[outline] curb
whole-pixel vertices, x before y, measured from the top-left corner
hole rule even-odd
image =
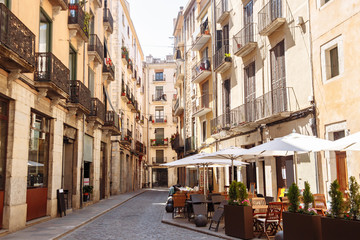
[[[229,238],[225,236],[220,236],[214,233],[207,231],[205,231],[199,228],[200,229],[195,229],[182,224],[178,224],[168,220],[164,220],[164,212],[163,214],[163,218],[161,222],[165,224],[167,224],[178,227],[182,228],[196,232],[202,233],[207,235],[216,237],[222,239],[232,240],[235,238]],[[207,230],[207,227],[206,228]]]
[[[130,200],[140,195],[141,194],[145,193],[148,190],[144,190],[127,199],[102,212],[98,214],[97,215],[90,218],[84,222],[76,226],[72,229],[57,236],[51,239],[57,240],[67,235],[85,225],[101,216],[125,203]]]

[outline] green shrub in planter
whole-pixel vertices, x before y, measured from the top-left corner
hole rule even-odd
[[[350,177],[349,190],[349,194],[350,212],[351,218],[354,220],[356,220],[359,214],[360,206],[360,200],[359,185],[356,181],[355,177],[353,176]]]
[[[303,194],[304,210],[304,211],[308,212],[309,211],[309,207],[311,203],[312,204],[314,200],[314,198],[310,190],[310,185],[306,180],[305,183],[305,188]]]
[[[290,204],[289,209],[288,207],[289,212],[297,212],[300,204],[299,196],[300,198],[300,192],[298,187],[294,182],[290,187],[288,193],[287,197],[288,197]]]

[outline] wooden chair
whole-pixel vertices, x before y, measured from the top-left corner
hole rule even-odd
[[[260,238],[264,234],[265,234],[268,240],[270,240],[270,235],[275,235],[279,228],[282,230],[281,223],[281,219],[282,215],[283,207],[282,203],[278,202],[271,202],[273,203],[269,203],[267,210],[266,217],[264,218],[256,218],[256,229],[259,229],[260,233],[261,234],[257,237]]]
[[[286,211],[287,211],[290,204],[290,202],[288,198],[289,197],[285,197],[285,196],[280,199],[283,201],[281,201],[283,205],[283,210]]]
[[[177,211],[180,215],[182,209],[184,214],[185,212],[185,207],[186,195],[184,194],[180,194],[180,193],[178,194],[174,194],[173,197],[173,205],[174,209],[172,214],[172,218],[176,217],[175,216],[175,214]]]
[[[267,210],[268,206],[267,206],[265,198],[257,197],[255,198],[250,199],[250,202],[253,209],[253,215],[254,217],[261,216],[265,217],[266,215]]]
[[[325,196],[324,194],[313,194],[314,200],[313,204],[313,208],[317,211],[317,213],[324,216],[327,209],[326,201]]]

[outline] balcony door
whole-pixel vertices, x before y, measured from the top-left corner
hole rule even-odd
[[[39,52],[50,52],[51,50],[51,21],[46,14],[42,11],[40,11],[40,20],[39,39]]]
[[[271,21],[273,21],[277,18],[281,17],[282,15],[282,0],[271,0]]]
[[[155,122],[164,122],[164,107],[162,106],[156,106],[155,109]]]
[[[156,86],[155,93],[155,98],[158,102],[159,101],[163,98],[163,86]]]
[[[156,150],[156,163],[164,163],[164,150]]]
[[[230,84],[230,79],[226,80],[225,80],[223,84],[223,97],[224,95],[223,104],[223,112],[224,116],[223,123],[224,124],[223,127],[226,127],[230,125],[230,102],[231,94],[230,96],[231,91]]]
[[[205,83],[201,85],[201,109],[205,108],[209,108],[209,100],[210,102],[209,95],[209,81],[206,81]]]
[[[251,0],[244,8],[244,18],[245,36],[245,43],[249,42],[253,42],[253,34],[254,36],[253,29],[253,24],[252,26],[253,20],[253,1]]]
[[[164,140],[164,128],[156,128],[155,131],[155,135],[156,143],[159,144],[163,144]]]
[[[229,25],[225,25],[223,28],[223,40],[224,54],[227,53],[229,53]],[[223,55],[222,58],[224,57]]]
[[[286,82],[285,61],[285,57],[284,40],[279,43],[270,51],[271,59],[271,86],[272,88],[271,99],[265,99],[268,103],[268,104],[272,103],[272,106],[264,106],[269,108],[272,114],[283,112],[287,110],[287,101]]]
[[[255,62],[251,62],[244,70],[245,75],[244,77],[245,83],[244,81],[245,101],[245,111],[246,121],[248,122],[252,122],[255,120],[256,112],[255,105],[256,91],[255,70]]]

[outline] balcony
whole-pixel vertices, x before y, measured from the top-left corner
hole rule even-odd
[[[127,105],[131,110],[135,110],[135,101],[134,96],[131,92],[130,96],[128,96],[129,100],[128,99]]]
[[[36,66],[34,76],[35,83],[35,87],[53,99],[59,98],[63,99],[67,99],[70,93],[69,90],[69,76],[70,72],[68,68],[54,55],[49,52],[47,53],[36,53],[35,57],[36,61]]]
[[[291,113],[300,109],[295,93],[292,87],[284,87],[282,88],[278,88],[271,91],[257,98],[255,104],[256,104],[255,108],[256,116],[256,122],[260,124],[267,123],[283,119],[289,117]]]
[[[103,24],[104,24],[105,31],[108,31],[109,33],[113,33],[113,19],[111,14],[110,9],[106,8],[104,8]]]
[[[70,102],[68,105],[69,109],[70,108],[76,109],[78,112],[79,110],[87,115],[90,113],[91,107],[91,93],[90,91],[81,81],[77,80],[73,80],[71,81],[70,82]]]
[[[195,99],[195,101],[193,101],[193,117],[200,117],[212,111],[212,94],[203,94],[202,96]]]
[[[122,82],[122,87],[121,96],[122,100],[123,100],[127,103],[130,99],[130,91],[128,86],[123,83],[125,82]]]
[[[196,142],[197,140],[195,136],[191,136],[193,137],[186,138],[185,141],[185,145],[186,153],[192,153],[196,152],[197,145]]]
[[[133,72],[131,76],[131,79],[134,81],[136,81],[137,77],[137,70],[133,68]]]
[[[210,59],[205,57],[206,58],[201,59],[192,69],[192,82],[195,83],[200,83],[211,75],[211,66]]]
[[[175,138],[171,138],[171,145],[172,149],[176,151],[180,151],[184,149],[184,143],[183,139],[179,134],[175,134],[173,137]]]
[[[175,103],[173,107],[174,115],[175,116],[180,116],[183,112],[184,110],[184,106],[182,98],[179,95],[175,101]]]
[[[141,155],[145,155],[146,153],[146,148],[143,143],[139,142],[141,141],[136,141],[135,146],[135,150],[137,154]]]
[[[104,54],[104,48],[99,38],[96,34],[90,34],[90,40],[88,46],[88,51],[89,61],[95,61],[99,64],[101,64],[103,62]]]
[[[82,9],[81,5],[77,3],[73,4],[69,4],[68,26],[68,27],[70,31],[70,36],[74,36],[78,35],[82,40],[86,42],[88,41],[89,33],[88,24],[85,24],[85,13]]]
[[[217,19],[216,17],[216,22],[222,25],[228,18],[230,14],[229,4],[228,0],[220,0],[216,7],[216,13]]]
[[[159,165],[165,163],[167,163],[167,157],[152,157],[152,165],[156,165],[154,166]]]
[[[26,73],[34,72],[35,66],[35,35],[12,13],[4,4],[0,3],[0,14],[1,18],[0,23],[0,65],[7,71],[12,72],[16,72],[18,71]]]
[[[166,103],[167,101],[167,95],[165,94],[153,94],[152,96],[152,100],[153,102]]]
[[[220,48],[220,49],[216,51],[214,57],[213,57],[215,72],[219,73],[223,73],[230,69],[232,65],[232,58],[230,57],[229,50],[229,45],[225,45]]]
[[[259,34],[264,36],[268,36],[281,26],[282,24],[286,22],[286,20],[284,12],[284,8],[286,4],[283,4],[282,0],[271,0],[259,11],[258,16],[258,20]]]
[[[121,136],[120,143],[124,145],[131,145],[132,139],[132,133],[131,131],[127,129],[123,129]]]
[[[157,138],[155,139],[151,139],[150,142],[152,147],[167,147],[168,145],[168,138]]]
[[[129,72],[130,76],[133,72],[133,63],[131,59],[129,57],[127,65],[128,74]]]
[[[61,9],[62,10],[67,10],[68,8],[68,0],[49,0],[49,1],[53,6],[53,11],[57,11]],[[60,9],[55,9],[58,8]]]
[[[91,106],[90,110],[89,119],[90,121],[94,121],[102,125],[104,124],[105,120],[105,105],[97,98],[91,98]]]
[[[138,111],[138,104],[137,100],[133,100],[133,103],[134,109],[132,109],[133,114],[134,113],[138,113],[139,109]]]
[[[136,82],[136,86],[139,87],[141,86],[141,79],[139,76]]]
[[[104,62],[103,65],[103,75],[104,81],[108,80],[113,81],[115,80],[115,66],[114,66],[112,61],[110,57],[106,57]]]
[[[107,111],[105,117],[105,122],[103,127],[102,128],[103,132],[105,130],[107,130],[112,133],[110,134],[113,136],[119,136],[121,133],[120,128],[120,124],[119,117],[117,113],[113,111]]]
[[[247,25],[236,34],[233,39],[233,50],[234,54],[240,57],[244,57],[254,50],[256,48],[257,44],[255,40],[255,35],[254,33],[255,25],[254,23],[250,23]]]
[[[121,49],[121,57],[122,55],[121,59],[124,66],[126,66],[128,64],[129,58],[128,53],[128,49],[124,46],[122,46]]]
[[[167,123],[167,116],[164,116],[160,117],[156,117],[152,119],[152,123],[154,124],[163,123]]]
[[[175,85],[177,87],[181,87],[182,83],[183,85],[184,75],[184,67],[183,62],[182,64],[181,62],[177,64],[176,76],[176,80]]]
[[[160,75],[153,75],[153,83],[165,83],[166,81],[166,75],[164,74]]]
[[[192,51],[200,51],[205,45],[209,40],[211,38],[208,24],[208,20],[205,21],[205,22],[201,24],[200,28],[200,32],[196,38],[192,45]]]

